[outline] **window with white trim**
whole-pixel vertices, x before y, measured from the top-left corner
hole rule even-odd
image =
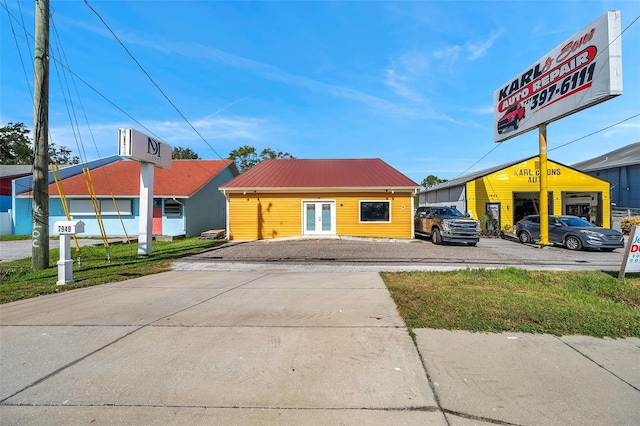
[[[181,216],[182,214],[182,205],[177,201],[168,199],[164,199],[164,215],[167,216]]]
[[[121,216],[128,216],[132,215],[132,199],[122,199],[116,200],[117,204],[117,210],[113,200],[114,199],[101,199],[97,200],[101,215],[105,216],[108,215],[118,215],[118,210]],[[69,199],[69,210],[71,215],[76,216],[94,216],[96,215],[92,201],[89,199]]]

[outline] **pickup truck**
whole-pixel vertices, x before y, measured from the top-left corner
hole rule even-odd
[[[497,129],[500,134],[504,132],[507,128],[511,127],[513,131],[517,130],[519,126],[519,122],[525,118],[525,108],[522,104],[518,103],[509,108],[498,122]]]
[[[423,235],[429,237],[434,244],[441,244],[444,242],[455,242],[466,243],[467,245],[474,246],[478,243],[480,236],[480,222],[472,219],[465,215],[455,208],[450,207],[428,206],[424,206],[417,209],[414,218],[414,230],[417,235]]]

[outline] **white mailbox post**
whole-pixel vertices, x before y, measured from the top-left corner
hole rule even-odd
[[[79,221],[57,221],[54,225],[54,230],[57,231],[60,236],[60,258],[57,263],[58,267],[58,278],[57,285],[63,285],[73,282],[72,270],[73,262],[70,255],[70,236],[80,233],[84,233],[84,222],[77,220]]]

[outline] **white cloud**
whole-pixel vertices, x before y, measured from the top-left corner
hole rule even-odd
[[[453,67],[459,59],[464,49],[468,53],[467,60],[469,61],[473,61],[484,56],[498,38],[502,33],[502,29],[486,40],[478,43],[468,43],[463,47],[459,45],[454,45],[438,49],[433,51],[433,55],[436,59],[440,59],[443,63],[447,64],[449,68]]]
[[[142,124],[154,133],[127,122],[120,122],[92,125],[90,131],[86,127],[79,130],[80,136],[77,140],[72,136],[79,131],[74,132],[71,126],[63,126],[50,127],[49,131],[53,142],[58,146],[65,146],[70,149],[76,154],[81,154],[82,160],[99,158],[117,154],[117,134],[119,128],[128,128],[133,127],[142,132],[156,137],[172,146],[199,148],[202,157],[211,157],[211,149],[224,156],[227,152],[220,152],[220,146],[231,143],[267,140],[272,132],[273,126],[266,120],[250,117],[230,117],[216,118],[215,114],[192,121],[193,125],[207,142],[202,140],[185,121],[151,121],[142,120]]]
[[[353,88],[330,84],[303,76],[290,73],[270,64],[261,62],[231,54],[216,48],[197,43],[174,43],[150,38],[140,37],[133,34],[127,34],[124,38],[127,44],[141,46],[159,51],[168,55],[176,55],[223,64],[234,68],[243,69],[253,73],[266,80],[278,81],[288,85],[339,98],[348,99],[364,104],[387,115],[396,115],[411,118],[428,118],[456,122],[450,118],[436,113],[426,105],[425,101],[413,84],[419,76],[423,75],[428,69],[428,58],[423,54],[414,52],[403,55],[397,59],[398,68],[392,67],[385,71],[384,83],[393,89],[395,93],[417,105],[409,106],[398,104],[377,96]],[[239,133],[230,132],[231,135]]]
[[[474,114],[480,115],[484,115],[493,114],[494,110],[493,106],[489,105],[485,106],[483,106],[474,108],[466,109],[470,112]]]
[[[386,69],[384,83],[392,89],[397,95],[414,102],[419,102],[423,100],[422,96],[413,88],[411,86],[413,82],[413,78],[406,74],[403,74],[394,69]]]
[[[627,122],[619,124],[615,127],[621,128],[638,129],[640,129],[640,122],[636,123]]]
[[[401,75],[394,69],[387,69],[385,73],[385,77],[384,82],[387,86],[391,87],[395,93],[402,97],[414,100],[418,98],[417,94],[409,88],[407,84],[409,80],[406,76]]]
[[[485,41],[480,43],[471,43],[467,44],[466,48],[469,53],[468,61],[473,61],[479,58],[484,56],[494,43],[501,34],[502,29]]]
[[[455,60],[457,59],[462,48],[458,45],[454,45],[434,51],[433,53],[435,58],[442,59]]]
[[[459,60],[460,54],[462,50],[462,47],[458,45],[454,45],[452,46],[446,47],[433,51],[433,57],[440,60],[440,68],[445,72],[450,74],[454,72],[456,67]]]
[[[394,61],[390,67],[385,71],[385,76],[384,83],[391,88],[396,94],[413,102],[422,102],[425,100],[416,87],[419,80],[424,79],[428,69],[428,59],[424,54],[416,52],[410,52],[402,55]]]

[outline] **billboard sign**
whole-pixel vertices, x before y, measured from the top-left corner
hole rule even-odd
[[[621,24],[619,11],[609,11],[567,40],[495,91],[493,97],[494,119],[494,141],[500,142],[530,130],[543,123],[551,122],[622,94]]]
[[[154,139],[134,129],[120,128],[118,136],[118,155],[127,158],[142,162],[152,163],[157,167],[165,169],[171,168],[172,153],[172,149],[170,145]]]

